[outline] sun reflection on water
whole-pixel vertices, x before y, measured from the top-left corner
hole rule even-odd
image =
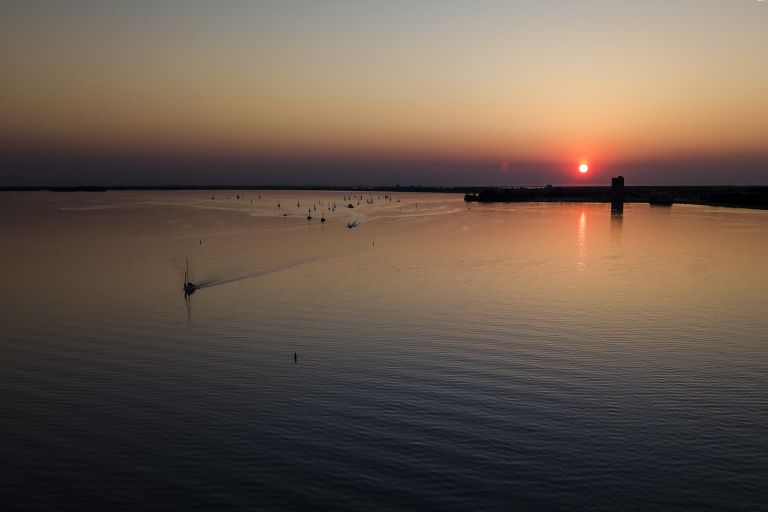
[[[586,266],[586,212],[582,210],[579,219],[579,223],[577,243],[577,270],[583,270]]]

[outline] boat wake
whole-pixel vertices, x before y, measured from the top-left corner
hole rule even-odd
[[[215,277],[207,280],[202,280],[197,283],[198,289],[211,288],[249,279],[260,277],[283,271],[315,261],[314,259],[309,259],[305,260],[300,260],[271,267],[257,271],[240,274]]]
[[[367,249],[367,246],[363,246],[354,251],[341,254],[300,259],[255,271],[232,275],[227,275],[210,278],[206,280],[197,280],[196,285],[197,289],[212,288],[245,280],[262,277],[312,263],[329,260],[357,253]]]

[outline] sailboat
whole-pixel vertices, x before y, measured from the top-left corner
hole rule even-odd
[[[186,267],[184,277],[184,281],[183,288],[185,295],[189,295],[193,293],[197,290],[198,287],[199,286],[189,280],[189,271],[188,258],[186,258]]]

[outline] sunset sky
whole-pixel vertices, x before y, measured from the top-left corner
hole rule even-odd
[[[435,184],[454,185],[607,183],[611,175],[624,174],[629,184],[768,184],[768,3],[755,0],[571,0],[205,1],[183,0],[112,2],[109,1],[0,1],[0,186],[57,184]],[[590,163],[590,173],[577,172],[582,160]]]

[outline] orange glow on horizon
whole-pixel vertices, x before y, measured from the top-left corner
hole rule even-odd
[[[170,0],[161,7],[127,2],[118,11],[90,2],[56,3],[66,23],[33,2],[16,2],[3,11],[0,52],[8,70],[0,97],[0,157],[6,148],[25,163],[33,153],[63,177],[89,154],[118,161],[117,155],[136,155],[169,160],[238,162],[243,174],[251,161],[295,161],[297,168],[317,169],[322,161],[332,182],[335,163],[401,162],[419,170],[430,165],[436,178],[471,182],[485,166],[509,183],[536,181],[534,169],[553,169],[548,180],[599,181],[610,168],[669,169],[670,179],[679,174],[677,162],[739,159],[760,180],[765,180],[762,164],[752,162],[768,160],[765,139],[768,128],[768,67],[764,66],[768,34],[753,2],[710,2],[691,17],[688,9],[665,7],[641,8],[630,2],[605,2],[587,17],[574,2],[554,10],[535,2],[492,2],[479,12],[468,3],[421,2],[417,7],[406,2],[387,7],[373,3],[351,9],[342,2],[239,2],[191,7],[181,0]],[[671,16],[659,27],[659,12]],[[453,164],[454,171],[440,171],[442,164]],[[367,176],[364,163],[358,175]]]

